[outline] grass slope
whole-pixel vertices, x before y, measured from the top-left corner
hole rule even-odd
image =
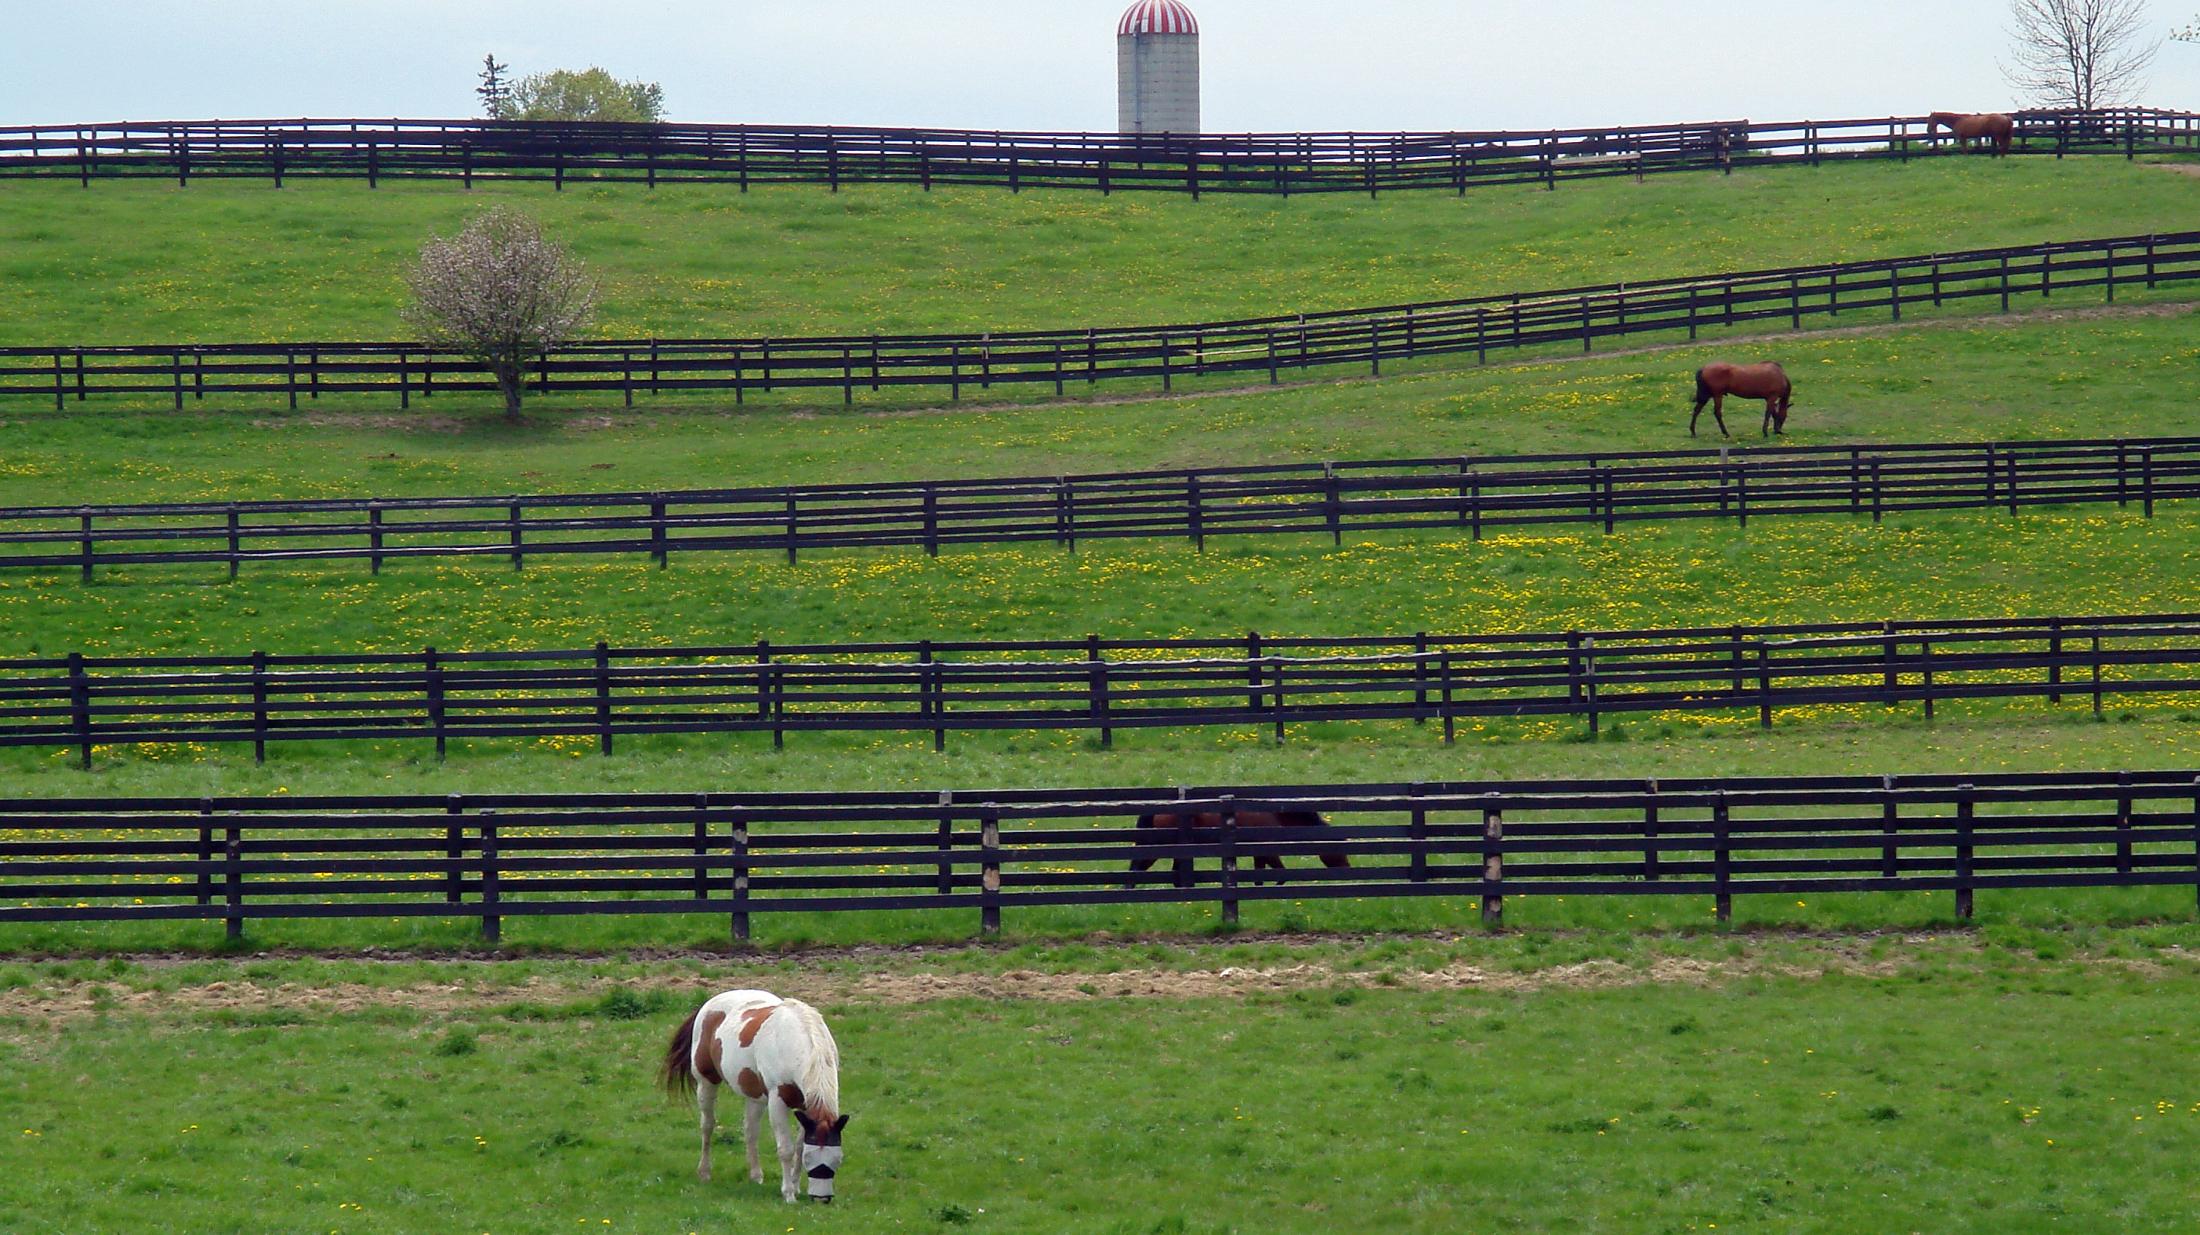
[[[2189,311],[2171,304],[2093,317],[2094,306],[2047,302],[2048,316],[1954,321],[1858,334],[1812,334],[1481,369],[1468,358],[1386,366],[1386,376],[1162,398],[1157,390],[1103,389],[1103,401],[936,403],[882,407],[776,394],[740,410],[680,402],[625,411],[616,402],[564,397],[532,403],[527,423],[512,427],[484,401],[439,400],[400,414],[383,399],[328,400],[291,414],[278,401],[236,395],[170,412],[163,406],[59,416],[28,400],[0,412],[0,504],[669,489],[734,485],[1073,472],[1341,458],[1684,448],[1718,443],[1708,414],[1695,441],[1686,434],[1693,368],[1715,357],[1740,353],[1781,358],[1798,384],[1788,440],[1800,444],[2200,434],[2200,407],[2189,397],[2199,356]],[[1742,443],[1757,442],[1761,405],[1737,402],[1728,420]]]
[[[964,1228],[1108,1233],[1379,1230],[1790,1231],[2173,1228],[2190,1213],[2185,1164],[2200,1145],[2200,1095],[2188,1086],[2196,997],[2189,960],[2120,965],[1997,956],[1848,975],[1501,993],[1314,990],[1184,1002],[1101,1000],[1051,1005],[967,1001],[829,1008],[842,1049],[850,1151],[837,1206],[790,1208],[741,1177],[737,1145],[720,1144],[717,1183],[695,1182],[692,1118],[654,1098],[649,1068],[685,1001],[637,998],[429,1013],[395,1004],[342,1013],[285,1008],[192,1014],[101,1014],[61,1029],[20,1021],[0,1035],[0,1091],[14,1119],[0,1141],[0,1227],[26,1235],[86,1230],[570,1233],[574,1230],[860,1232]],[[128,1108],[133,1119],[89,1119],[84,1112]]]
[[[782,188],[741,195],[720,187],[483,188],[469,194],[449,185],[296,182],[279,192],[263,184],[9,184],[0,195],[0,344],[397,338],[403,268],[424,240],[494,202],[532,211],[597,269],[605,285],[598,333],[620,337],[836,333],[1122,324],[1253,315],[2004,244],[2172,230],[2189,225],[2200,182],[2119,160],[1947,159],[1563,186],[1483,190],[1465,197],[1397,193],[1376,202],[1350,198],[1245,199],[948,191]]]

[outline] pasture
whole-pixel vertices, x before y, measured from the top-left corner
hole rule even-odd
[[[1341,1223],[1407,1231],[2032,1230],[2175,1225],[2191,1207],[2182,1164],[2200,1145],[2200,1096],[2189,1083],[2194,990],[2187,928],[2075,941],[2022,936],[1676,945],[1605,958],[1565,941],[1547,949],[1435,939],[1352,945],[1230,945],[819,958],[746,970],[830,993],[853,1115],[838,1206],[791,1208],[739,1176],[737,1129],[721,1147],[717,1182],[695,1182],[693,1116],[655,1093],[649,1070],[671,1028],[723,974],[723,962],[411,964],[279,962],[15,966],[0,971],[0,1091],[15,1116],[0,1147],[0,1224],[24,1234],[88,1230],[406,1232],[1052,1230],[1106,1232],[1332,1231]]]
[[[410,1231],[1053,1230],[1132,1234],[1237,1230],[2012,1231],[2170,1225],[2190,1213],[2200,1094],[2190,1083],[2196,936],[2190,888],[1983,893],[1967,930],[1945,892],[1744,898],[1721,927],[1705,901],[1519,897],[1492,934],[1472,898],[1251,904],[1237,933],[1202,906],[1074,906],[1009,916],[1003,943],[968,949],[969,914],[763,915],[753,950],[731,950],[724,918],[514,919],[491,948],[468,919],[256,922],[239,948],[214,923],[6,927],[0,939],[1,1230]],[[7,184],[0,197],[0,344],[393,337],[403,266],[421,240],[495,201],[532,211],[604,278],[603,334],[642,336],[1013,329],[1247,315],[2189,227],[2200,179],[2116,159],[1928,160],[1361,200],[1175,198],[888,188],[482,187],[408,183]],[[2166,503],[2152,520],[2110,507],[1628,526],[1465,537],[1420,533],[1085,546],[831,552],[628,561],[248,565],[233,582],[218,565],[0,574],[0,656],[478,649],[906,639],[1408,634],[2190,610],[2200,508]],[[1807,444],[2195,435],[2193,293],[2177,287],[2115,306],[2058,297],[2001,318],[1974,311],[1481,367],[1453,357],[1259,388],[899,396],[871,408],[782,392],[745,404],[556,397],[509,425],[486,400],[329,398],[295,411],[242,396],[163,406],[0,407],[0,505],[648,489],[1263,463],[1327,458],[1683,447],[1692,369],[1734,353],[1780,358],[1798,384],[1790,441]],[[2097,718],[2080,699],[1799,709],[1759,732],[1754,714],[1627,717],[1592,740],[1579,720],[1480,720],[1446,748],[1433,727],[1391,721],[1243,730],[956,734],[937,755],[924,734],[625,738],[609,759],[587,738],[466,742],[279,745],[256,767],[247,748],[101,747],[88,773],[64,750],[0,751],[6,797],[629,790],[844,790],[2200,767],[2200,699],[2115,697]],[[673,1025],[707,992],[761,984],[820,1005],[846,1051],[850,1152],[839,1206],[786,1211],[722,1149],[716,1185],[694,1183],[692,1117],[660,1101],[647,1075]]]

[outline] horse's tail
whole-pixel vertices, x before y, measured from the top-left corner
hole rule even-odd
[[[702,1009],[698,1008],[676,1030],[667,1048],[660,1069],[660,1083],[668,1095],[677,1099],[692,1098],[697,1087],[692,1067],[695,1025]]]
[[[1696,371],[1696,389],[1695,396],[1698,406],[1713,399],[1714,394],[1707,377],[1708,365]]]

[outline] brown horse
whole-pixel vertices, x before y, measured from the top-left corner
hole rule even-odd
[[[1974,140],[1990,143],[1995,157],[2006,155],[2011,145],[2014,123],[2008,115],[1996,113],[1971,114],[1935,111],[1928,119],[1929,133],[1945,126],[1958,140],[1960,148],[1968,150]]]
[[[1696,398],[1690,428],[1691,436],[1695,436],[1700,415],[1707,403],[1711,404],[1723,436],[1731,436],[1723,419],[1723,400],[1729,396],[1762,399],[1766,402],[1764,434],[1782,433],[1792,404],[1793,386],[1781,366],[1776,363],[1741,365],[1714,363],[1698,370],[1696,376]]]
[[[1245,828],[1325,828],[1328,822],[1316,811],[1290,811],[1274,812],[1242,811],[1235,816],[1238,826]],[[1222,827],[1224,817],[1218,812],[1193,813],[1153,813],[1140,816],[1138,822],[1139,829],[1213,829]],[[1329,850],[1317,854],[1324,866],[1333,869],[1350,867],[1349,859],[1343,851]],[[1282,858],[1264,853],[1254,858],[1254,869],[1285,870]],[[1145,872],[1157,862],[1158,858],[1145,857],[1132,859],[1129,868],[1132,873]],[[1176,873],[1188,876],[1190,868],[1189,860],[1177,859]]]

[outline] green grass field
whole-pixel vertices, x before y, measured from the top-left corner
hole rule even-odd
[[[1125,324],[1245,316],[2015,243],[2176,230],[2189,226],[2200,183],[2144,164],[2091,159],[1935,160],[1575,185],[1384,197],[1188,200],[1166,194],[1116,196],[960,190],[780,188],[743,195],[720,188],[486,186],[470,194],[448,184],[295,183],[279,192],[264,184],[10,184],[0,196],[0,344],[398,338],[403,269],[425,239],[495,202],[528,209],[597,269],[606,289],[596,333],[610,337],[841,333]]]
[[[1304,975],[1226,998],[1120,999],[1105,954],[1062,967],[1093,974],[1052,1001],[854,996],[828,1007],[841,1046],[849,1151],[836,1206],[791,1208],[742,1178],[737,1125],[718,1147],[716,1183],[695,1182],[693,1117],[653,1092],[649,1067],[690,1002],[730,977],[722,963],[591,970],[587,985],[509,986],[479,973],[444,976],[494,989],[358,987],[356,967],[311,967],[309,990],[255,994],[298,968],[232,965],[220,990],[174,988],[162,1003],[129,1000],[129,966],[0,994],[0,1090],[11,1116],[0,1142],[0,1227],[30,1235],[91,1230],[417,1232],[1023,1230],[1124,1233],[1379,1228],[1402,1231],[1997,1231],[2177,1227],[2191,1211],[2184,1163],[2200,1145],[2200,1096],[2189,1084],[2195,973],[2177,947],[2112,951],[1931,945],[1840,954],[1744,950],[1650,964],[1570,970],[1530,960],[1485,989],[1414,990],[1425,949],[1392,949],[1353,980]],[[1436,948],[1462,966],[1490,960],[1471,944]]]

